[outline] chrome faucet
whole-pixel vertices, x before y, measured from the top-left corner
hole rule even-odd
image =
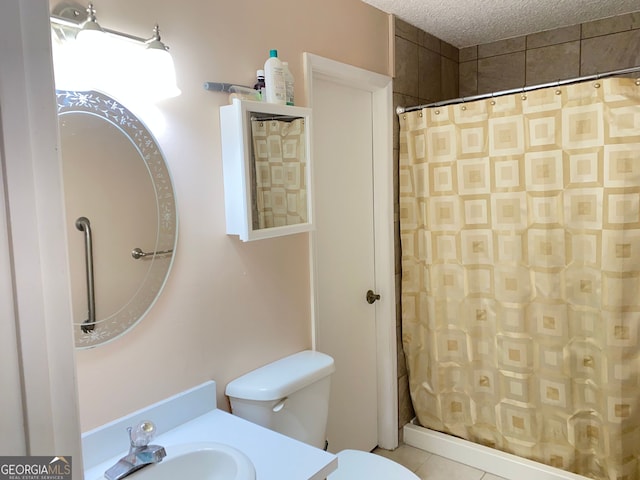
[[[142,468],[149,465],[159,463],[167,455],[164,447],[157,445],[149,445],[149,443],[155,435],[156,431],[155,425],[150,421],[143,421],[137,425],[134,430],[131,426],[127,428],[130,440],[130,448],[128,454],[122,458],[106,471],[104,475],[107,480],[119,480],[124,478]]]

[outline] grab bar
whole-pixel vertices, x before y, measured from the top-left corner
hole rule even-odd
[[[143,258],[147,256],[152,256],[172,254],[173,253],[173,249],[166,250],[162,251],[144,252],[140,248],[137,247],[132,250],[131,254],[134,259],[138,259]]]
[[[96,321],[95,308],[95,298],[94,281],[93,264],[92,241],[92,237],[90,223],[89,219],[85,217],[79,217],[75,223],[77,229],[84,232],[85,242],[86,278],[87,284],[88,310],[88,317],[81,326],[81,330],[85,333],[89,333],[90,331],[94,330]]]

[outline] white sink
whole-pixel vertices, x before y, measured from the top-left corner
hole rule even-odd
[[[145,467],[127,478],[134,480],[167,480],[186,479],[209,480],[255,480],[256,475],[254,467],[250,459],[243,453],[235,448],[225,444],[210,442],[199,442],[165,447],[167,455],[160,463]]]

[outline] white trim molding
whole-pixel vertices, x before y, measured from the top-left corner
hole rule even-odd
[[[374,208],[375,262],[375,285],[378,290],[392,293],[384,295],[391,301],[376,303],[377,369],[378,389],[378,445],[383,448],[392,450],[398,446],[398,420],[396,331],[393,193],[393,158],[392,135],[393,122],[392,93],[392,81],[391,77],[366,70],[309,53],[304,53],[305,86],[307,106],[313,107],[311,103],[314,76],[345,85],[351,86],[371,92],[373,105]],[[315,317],[314,274],[313,257],[311,254],[312,321],[313,343],[315,349]]]
[[[406,444],[469,466],[506,479],[531,480],[588,480],[586,477],[482,445],[460,438],[422,427],[415,419],[403,427],[404,440]]]

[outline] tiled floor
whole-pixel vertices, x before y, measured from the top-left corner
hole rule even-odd
[[[374,453],[384,456],[401,464],[413,472],[422,480],[505,480],[501,478],[491,474],[422,450],[406,445],[402,445],[393,451],[378,449],[374,450]]]

